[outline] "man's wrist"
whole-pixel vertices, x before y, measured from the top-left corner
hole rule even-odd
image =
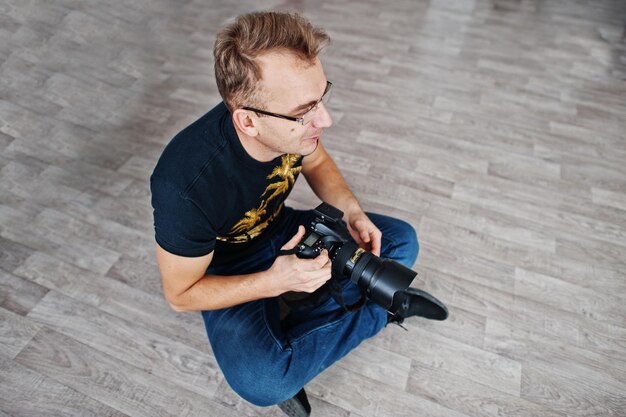
[[[276,283],[278,283],[274,276],[271,268],[267,269],[267,270],[259,272],[255,274],[256,287],[258,291],[262,296],[261,298],[269,298],[276,297],[283,293]]]
[[[343,196],[343,198],[328,199],[330,201],[324,201],[336,207],[344,213],[344,220],[349,220],[351,216],[357,215],[363,212],[363,210],[355,196],[350,192],[348,190],[348,194]]]
[[[345,212],[345,218],[348,223],[349,223],[352,218],[357,217],[358,217],[364,214],[364,211],[358,202],[355,199],[355,201]]]

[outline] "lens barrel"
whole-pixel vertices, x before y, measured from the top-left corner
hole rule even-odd
[[[368,298],[392,313],[397,311],[402,301],[401,292],[410,286],[417,273],[392,260],[383,259],[361,249],[354,243],[346,242],[336,253],[332,263],[333,272],[338,276],[346,276],[360,288]]]

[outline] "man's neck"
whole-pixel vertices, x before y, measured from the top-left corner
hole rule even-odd
[[[249,156],[257,161],[262,162],[267,162],[271,161],[282,154],[271,150],[261,143],[254,137],[249,136],[239,130],[235,127],[236,134],[242,146],[246,152]]]

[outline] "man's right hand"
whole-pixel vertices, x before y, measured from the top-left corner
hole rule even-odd
[[[172,254],[157,245],[157,258],[162,277],[164,293],[171,307],[177,311],[211,310],[225,308],[258,299],[272,297],[291,291],[311,293],[323,285],[331,276],[331,265],[326,250],[314,259],[299,259],[295,255],[279,256],[268,270],[252,274],[224,276],[206,274],[206,270],[213,258],[213,253],[200,257],[184,257]],[[282,249],[292,249],[300,242],[305,232],[304,226],[300,226],[299,231]]]
[[[276,287],[278,295],[290,291],[311,293],[318,289],[331,278],[331,264],[327,250],[323,250],[317,258],[309,259],[301,259],[294,255],[287,255],[277,257],[273,264],[267,272]],[[280,249],[286,250],[293,249],[301,240],[305,233],[305,228],[300,225],[297,234]]]

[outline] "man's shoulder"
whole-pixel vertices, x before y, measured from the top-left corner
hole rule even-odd
[[[207,135],[214,135],[218,134],[223,135],[224,122],[232,116],[223,102],[221,102],[206,113],[186,127],[172,139],[173,143],[188,137],[201,137]]]
[[[220,154],[224,152],[228,141],[228,123],[232,124],[230,113],[224,104],[221,103],[182,130],[167,144],[156,165],[151,177],[151,182],[167,182],[170,187],[174,186],[183,193],[197,177],[213,163],[221,161]]]
[[[207,152],[214,150],[218,150],[224,146],[227,141],[227,133],[228,123],[232,124],[230,113],[224,104],[220,103],[208,112],[186,127],[175,136],[166,147],[163,152],[161,159],[172,158],[178,161],[183,160],[189,163],[189,158],[194,161],[194,157],[201,158],[206,156]]]

